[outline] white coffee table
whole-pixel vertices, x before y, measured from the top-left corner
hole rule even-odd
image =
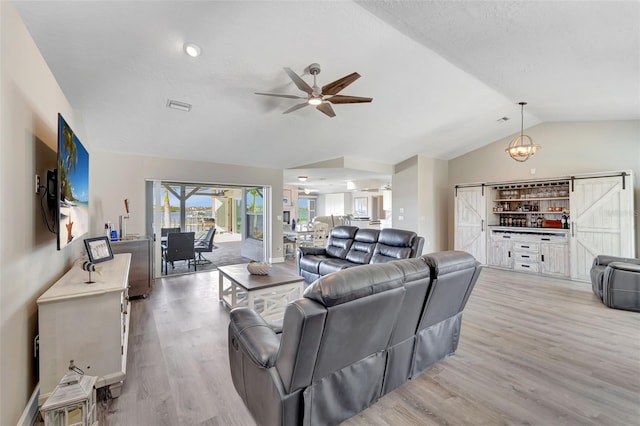
[[[219,300],[231,309],[240,306],[247,306],[258,311],[265,320],[277,320],[283,318],[285,308],[289,301],[302,297],[304,281],[303,277],[293,274],[280,265],[273,265],[269,275],[251,275],[247,270],[247,264],[238,264],[218,267],[219,279]]]

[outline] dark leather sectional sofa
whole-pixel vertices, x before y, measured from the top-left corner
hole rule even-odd
[[[332,229],[328,239],[326,248],[306,247],[299,247],[297,255],[298,274],[304,277],[305,281],[309,284],[324,275],[354,266],[372,263],[383,263],[400,259],[413,258],[423,253],[424,238],[411,231],[389,228],[381,230],[360,228],[353,226],[337,226]]]
[[[365,409],[384,395],[456,351],[460,335],[462,312],[480,272],[480,264],[468,253],[456,251],[447,251],[381,264],[370,264],[345,269],[322,277],[306,288],[303,298],[289,303],[285,311],[281,334],[277,332],[250,308],[236,308],[231,311],[228,333],[228,347],[232,379],[235,387],[257,423],[261,425],[335,425]]]

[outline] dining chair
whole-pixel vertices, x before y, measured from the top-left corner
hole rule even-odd
[[[326,247],[326,239],[328,235],[329,226],[326,223],[318,222],[313,223],[312,246],[315,247]]]
[[[314,232],[313,229],[310,229],[310,225],[305,225],[300,227],[300,230],[296,232],[296,252],[298,247],[313,247],[313,236]]]

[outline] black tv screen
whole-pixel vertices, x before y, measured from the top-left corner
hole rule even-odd
[[[89,228],[89,154],[61,114],[58,114],[58,150],[57,173],[57,241],[59,251],[74,240],[87,233]]]

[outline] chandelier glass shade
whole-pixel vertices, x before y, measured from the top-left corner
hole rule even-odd
[[[521,108],[521,131],[520,135],[513,139],[505,150],[505,151],[510,157],[519,162],[523,162],[534,156],[541,147],[533,142],[532,138],[527,135],[524,135],[523,130],[523,107],[528,103],[524,102],[520,102]]]

